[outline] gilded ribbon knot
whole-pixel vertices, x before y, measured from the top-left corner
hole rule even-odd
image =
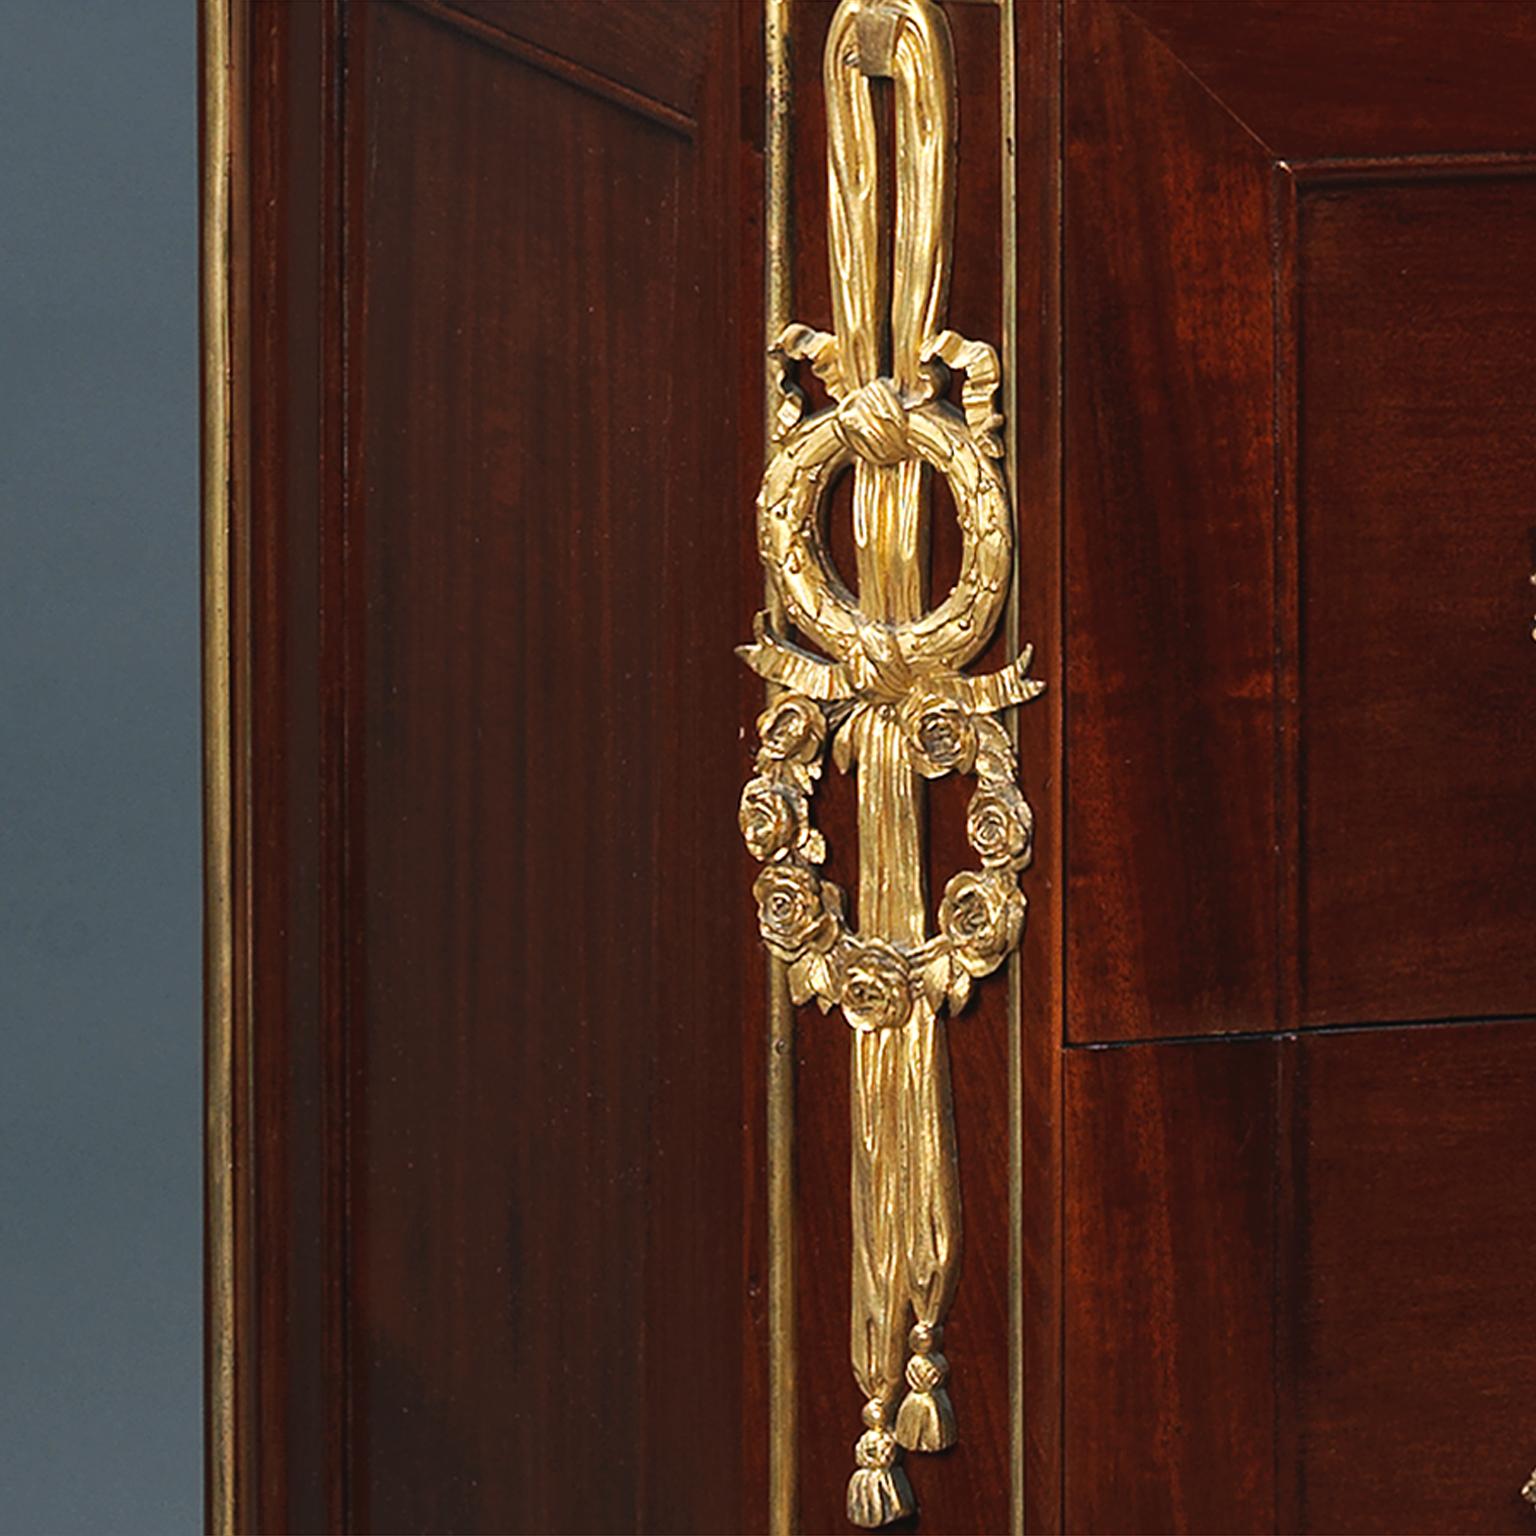
[[[780,635],[765,612],[741,655],[760,675],[783,688],[759,719],[756,773],[743,790],[739,820],[749,851],[764,864],[755,884],[763,941],[787,966],[792,999],[840,1009],[852,1032],[852,1363],[865,1402],[848,1493],[848,1518],[863,1527],[879,1526],[915,1510],[900,1451],[942,1451],[957,1439],[941,1330],[957,1281],[962,1226],[946,1035],[941,1023],[1018,944],[1026,906],[1017,878],[1031,858],[1032,820],[1000,713],[1039,694],[1027,647],[1010,667],[979,677],[961,670],[986,646],[1007,603],[1014,521],[1001,463],[998,360],[992,348],[944,328],[951,250],[956,88],[947,22],[934,0],[840,0],[824,49],[834,332],[791,324],[775,342],[781,398],[757,509],[758,547],[789,632]],[[980,865],[948,880],[930,934],[921,845],[923,782],[952,773],[975,776],[966,833]],[[820,874],[827,848],[809,813],[827,749],[840,771],[857,770],[860,879],[854,927],[842,891]],[[928,480],[934,472],[948,479],[963,537],[959,576],[946,598],[926,606]],[[880,160],[870,77],[890,78],[895,119],[894,249],[888,277],[879,248]],[[824,501],[834,480],[852,469],[858,597],[833,572],[823,533]],[[833,404],[810,416],[792,375],[805,362],[823,382]],[[962,375],[959,409],[947,399],[954,373]]]

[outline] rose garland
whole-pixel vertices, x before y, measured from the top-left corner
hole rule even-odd
[[[918,688],[897,703],[861,699],[823,704],[799,692],[784,692],[759,716],[756,773],[742,791],[738,819],[748,851],[765,866],[754,883],[761,934],[770,951],[787,964],[791,997],[797,1005],[814,997],[824,1012],[839,1004],[850,1026],[864,1031],[902,1027],[920,995],[935,1013],[946,1001],[952,1014],[966,1005],[974,980],[996,970],[1019,940],[1026,904],[1017,877],[1032,857],[1033,817],[1016,781],[1016,755],[998,719],[943,694]],[[810,801],[830,736],[834,761],[846,772],[860,716],[871,710],[895,711],[911,766],[925,778],[972,772],[978,781],[967,811],[967,838],[982,867],[952,876],[939,903],[939,934],[911,950],[849,931],[842,889],[820,875],[827,844],[810,820]]]

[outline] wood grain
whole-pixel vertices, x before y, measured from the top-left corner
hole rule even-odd
[[[1261,1532],[1275,1529],[1273,1314],[1276,1045],[1265,1040],[1072,1050],[1066,1072],[1066,1153],[1070,1170],[1066,1222],[1066,1529],[1075,1532]]]
[[[742,955],[755,936],[732,813],[739,770],[737,639],[753,602],[740,583],[737,453],[751,426],[720,416],[748,344],[733,252],[691,238],[702,210],[732,196],[730,139],[719,115],[699,132],[714,154],[409,8],[374,7],[354,56],[363,105],[350,119],[368,170],[354,234],[366,302],[354,342],[361,437],[353,514],[363,709],[355,766],[361,848],[351,1212],[355,1517],[366,1528],[466,1530],[724,1529],[742,1524],[740,1444],[702,1432],[701,1416],[740,1422],[741,1237],[747,1200],[739,1157],[742,1030],[759,1016]],[[737,50],[731,13],[700,11],[696,45],[712,55],[719,114]]]
[[[248,197],[239,200],[245,265],[234,301],[241,318],[250,395],[236,401],[247,443],[244,494],[236,497],[244,572],[236,597],[235,629],[247,650],[248,704],[237,715],[244,733],[237,749],[250,760],[245,852],[251,1012],[237,1032],[250,1051],[249,1121],[241,1139],[248,1158],[247,1315],[247,1475],[240,1491],[249,1526],[298,1532],[334,1530],[343,1523],[344,1308],[341,1155],[343,1021],[337,1008],[343,943],[335,900],[339,891],[335,807],[341,787],[333,616],[338,572],[340,262],[336,79],[339,20],[336,7],[259,5],[240,24],[250,77],[270,84],[246,96]]]
[[[1536,12],[1523,0],[1237,0],[1213,8],[1203,0],[1130,0],[1125,7],[1161,46],[1276,159],[1472,154],[1536,149],[1536,128],[1529,109],[1529,63],[1536,46]]]
[[[1068,1038],[1079,1041],[1271,1029],[1275,1018],[1273,507],[1273,399],[1269,227],[1270,162],[1251,138],[1121,7],[1089,1],[1069,8],[1065,72],[1066,599],[1068,828],[1067,907]]]
[[[1035,859],[1023,882],[1030,906],[1019,957],[1018,1097],[1020,1262],[1010,1281],[1018,1288],[1021,1454],[1017,1468],[1021,1524],[1029,1532],[1062,1528],[1062,1315],[1064,836],[1063,718],[1065,707],[1062,626],[1062,362],[1060,245],[1061,187],[1060,8],[1030,3],[1016,8],[1017,190],[1016,398],[1017,457],[1012,467],[1019,541],[1018,640],[1035,646],[1035,673],[1047,682],[1047,692],[1018,714],[1021,785],[1036,814]]]
[[[1518,1532],[1530,1529],[1531,1511],[1518,1494],[1536,1459],[1529,1409],[1536,1387],[1536,1336],[1532,1333],[1529,1277],[1536,1262],[1536,1231],[1524,1217],[1536,1147],[1530,1085],[1536,1078],[1536,1033],[1529,1023],[1352,1033],[1302,1039],[1294,1108],[1297,1206],[1306,1224],[1296,1236],[1299,1530],[1322,1532]]]
[[[1536,1356],[1526,1343],[1533,971],[1531,646],[1536,312],[1531,297],[1534,5],[1031,0],[1018,6],[1019,628],[1051,690],[1021,717],[1021,777],[1039,818],[1016,1041],[1000,976],[952,1026],[967,1247],[948,1342],[961,1444],[913,1469],[929,1535],[1009,1529],[1013,1457],[1022,1453],[1024,1526],[1034,1531],[1521,1530]],[[758,6],[699,0],[238,0],[234,270],[235,546],[237,958],[238,1441],[242,1527],[261,1530],[760,1531],[766,1519],[762,1065],[764,970],[734,811],[761,689],[732,655],[760,598],[751,509],[761,465],[761,43]],[[800,1452],[803,1530],[838,1532],[859,1402],[848,1365],[847,1030],[811,1011],[799,1021]],[[952,324],[995,343],[1003,334],[997,8],[952,4],[963,117]],[[795,315],[828,324],[819,43],[833,0],[796,0]],[[965,861],[962,786],[929,795],[930,887]],[[833,773],[817,800],[838,880],[857,885],[852,786]],[[1023,1446],[1012,1446],[1008,1326],[1022,1316]],[[1021,1253],[1010,1263],[1010,1129],[1023,1136]],[[952,574],[959,540],[937,492],[932,582]],[[846,499],[833,498],[831,547],[851,572]]]
[[[741,467],[759,407],[749,237],[698,244],[698,210],[739,204],[744,168],[737,71],[749,61],[732,11],[700,6],[651,45],[659,63],[691,55],[688,133],[516,58],[469,28],[395,4],[254,5],[242,17],[251,130],[237,200],[251,254],[235,297],[246,326],[236,406],[252,447],[241,534],[251,792],[242,809],[253,989],[241,1358],[250,1363],[241,1525],[261,1529],[745,1529],[763,1518],[742,1383],[754,1350],[744,1243],[759,1196],[742,1155],[744,1050],[761,1027],[758,949],[733,821],[753,684],[733,658],[759,584]],[[606,65],[569,21],[562,58],[598,72]],[[700,1404],[734,1429],[724,1439],[701,1431]]]
[[[1301,510],[1303,1021],[1313,1023],[1516,1015],[1536,1010],[1536,819],[1531,812],[1531,764],[1536,761],[1532,570],[1536,568],[1536,364],[1536,309],[1526,257],[1536,236],[1536,164],[1522,172],[1303,188],[1299,225]]]
[[[718,69],[721,61],[710,42],[722,8],[713,0],[667,0],[659,8],[655,0],[409,0],[438,10],[450,21],[455,14],[541,51],[552,73],[566,65],[598,82],[608,80],[691,122],[698,117],[710,69]],[[757,18],[744,10],[740,19],[743,30]]]

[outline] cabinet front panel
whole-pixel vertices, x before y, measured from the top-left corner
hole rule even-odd
[[[1296,1236],[1288,1251],[1282,1305],[1294,1306],[1296,1529],[1317,1532],[1524,1532],[1533,1518],[1519,1491],[1536,1462],[1536,1347],[1530,1278],[1536,1265],[1536,1228],[1527,1217],[1536,1146],[1531,1084],[1536,1080],[1536,1028],[1526,1023],[1351,1033],[1302,1039],[1291,1118]]]
[[[1304,186],[1299,215],[1299,450],[1303,1021],[1319,1023],[1512,1015],[1536,1007],[1536,815],[1530,784],[1536,753],[1536,587],[1536,296],[1530,257],[1536,246],[1536,176],[1498,174],[1462,178],[1441,170],[1432,178],[1348,187]]]
[[[1068,1037],[1107,1040],[1271,1029],[1276,1015],[1274,560],[1271,162],[1241,125],[1124,7],[1092,1],[1070,7],[1066,59],[1065,313],[1067,901]]]
[[[1065,1340],[1065,1530],[1073,1532],[1263,1531],[1275,1529],[1274,1243],[1277,1192],[1274,1161],[1278,1047],[1268,1040],[1072,1050],[1066,1073],[1067,1164],[1066,1279],[1070,1300]]]

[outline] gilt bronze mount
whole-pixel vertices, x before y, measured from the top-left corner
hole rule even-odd
[[[1012,569],[1013,511],[1004,475],[996,352],[943,327],[952,249],[956,91],[948,25],[934,0],[842,0],[830,24],[823,57],[828,146],[829,232],[834,332],[789,324],[772,346],[780,396],[757,511],[758,542],[772,599],[742,657],[778,691],[760,718],[756,771],[741,795],[740,822],[749,850],[764,866],[754,885],[764,943],[786,967],[792,1000],[839,1008],[851,1029],[853,1258],[851,1356],[865,1402],[846,1508],[854,1524],[879,1527],[916,1509],[900,1451],[940,1452],[957,1442],[941,1331],[958,1279],[961,1213],[945,1022],[1018,945],[1026,907],[1017,877],[1030,861],[1033,829],[1002,712],[1039,694],[1027,648],[1003,671],[974,677],[962,671],[989,643],[1007,603]],[[923,867],[922,783],[954,773],[975,777],[966,833],[980,864],[949,879],[930,934]],[[855,927],[842,891],[822,874],[827,848],[809,810],[827,752],[841,771],[857,771],[860,875]],[[963,537],[959,575],[949,595],[930,609],[924,591],[931,474],[948,480]],[[823,526],[829,490],[851,470],[858,594],[850,593],[832,566]],[[893,250],[888,269],[880,249],[882,176],[871,78],[889,79],[894,117]],[[811,415],[793,372],[804,361],[823,383],[832,403]],[[959,408],[948,399],[952,374],[962,375]]]

